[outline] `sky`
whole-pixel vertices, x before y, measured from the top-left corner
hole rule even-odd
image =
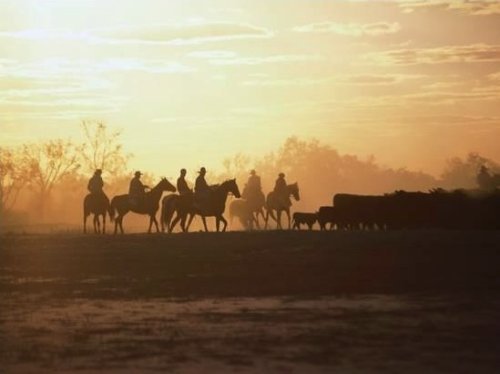
[[[134,154],[131,168],[174,177],[180,167],[218,169],[224,158],[239,152],[258,156],[278,148],[287,137],[315,138],[345,153],[356,154],[363,158],[372,155],[384,166],[401,167],[439,174],[448,158],[473,151],[500,161],[500,1],[437,1],[403,0],[397,1],[233,0],[229,1],[175,0],[0,0],[0,145],[8,146],[58,137],[79,137],[81,120],[99,120],[122,130],[124,147]]]

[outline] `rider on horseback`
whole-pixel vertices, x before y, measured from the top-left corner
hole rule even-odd
[[[87,186],[88,190],[91,194],[96,195],[104,194],[103,189],[104,184],[103,180],[101,176],[102,174],[102,170],[100,169],[96,169],[94,173],[94,174],[89,181]]]
[[[274,192],[278,198],[281,203],[286,206],[291,206],[291,202],[287,185],[285,178],[285,174],[281,172],[278,178],[275,183]]]
[[[141,182],[140,178],[142,174],[140,171],[136,171],[133,178],[130,183],[129,188],[129,198],[132,206],[136,207],[140,206],[144,202],[145,194],[145,189],[150,187],[145,185]]]
[[[192,190],[189,187],[185,179],[186,173],[186,168],[185,170],[184,168],[180,170],[180,175],[178,179],[177,180],[177,190],[180,195],[192,194]]]
[[[247,188],[251,191],[261,191],[262,187],[261,186],[261,178],[257,175],[255,170],[251,170],[250,172],[250,176],[247,183]]]
[[[250,170],[250,176],[246,185],[245,186],[242,196],[254,206],[256,207],[264,205],[264,201],[265,199],[264,195],[262,191],[261,180],[260,176],[257,175],[255,170]]]
[[[202,167],[199,172],[199,176],[196,178],[195,185],[195,205],[199,206],[204,204],[209,198],[211,189],[210,188],[205,179],[206,171],[205,167]]]

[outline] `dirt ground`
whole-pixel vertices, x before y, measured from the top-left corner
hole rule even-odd
[[[500,368],[500,232],[405,231],[399,232],[276,232],[105,236],[66,234],[27,235],[0,235],[0,373],[105,372],[135,373],[150,372],[238,372],[329,373],[333,372],[456,373],[498,372]]]

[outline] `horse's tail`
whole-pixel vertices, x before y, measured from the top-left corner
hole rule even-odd
[[[176,209],[175,202],[177,198],[178,200],[178,195],[171,194],[164,197],[161,203],[161,210],[160,219],[163,232],[166,227],[170,233],[170,227],[172,219]]]
[[[165,208],[166,203],[164,199],[163,199],[161,203],[160,219],[161,229],[162,227],[162,232],[165,232],[165,228],[166,212],[166,206]]]
[[[115,216],[115,210],[113,202],[113,199],[110,204],[108,206],[108,212],[111,222],[114,222]]]

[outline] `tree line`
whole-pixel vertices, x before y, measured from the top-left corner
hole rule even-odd
[[[40,221],[44,220],[48,205],[56,190],[61,187],[70,190],[77,184],[86,183],[84,179],[97,168],[106,170],[111,179],[118,179],[124,174],[128,162],[132,155],[125,152],[120,141],[121,132],[109,128],[105,123],[96,121],[82,121],[81,126],[83,142],[78,143],[70,139],[54,139],[12,147],[0,147],[0,216],[5,218],[14,211],[23,192],[30,195],[30,203],[34,206]]]
[[[106,192],[111,196],[127,190],[130,178],[128,166],[133,155],[127,152],[121,141],[122,132],[111,128],[101,121],[85,121],[80,124],[82,137],[80,142],[69,139],[55,139],[11,147],[0,147],[0,224],[29,206],[31,222],[55,221],[78,223],[81,218],[81,203],[86,191],[85,187],[89,176],[96,168],[106,170]],[[470,153],[464,158],[458,157],[448,160],[442,174],[437,177],[421,171],[412,171],[405,168],[396,169],[380,165],[374,157],[363,159],[354,155],[342,154],[330,146],[315,140],[306,140],[290,137],[275,151],[256,157],[239,154],[224,159],[220,171],[212,171],[209,180],[214,183],[235,177],[242,188],[251,169],[256,169],[262,178],[264,191],[270,191],[279,172],[284,172],[288,182],[299,182],[302,198],[295,208],[304,211],[315,211],[318,206],[328,204],[335,193],[370,194],[383,194],[398,190],[415,191],[426,191],[436,188],[476,188],[476,176],[480,166],[485,165],[492,171],[500,171],[499,164],[476,153]],[[146,174],[143,178],[146,184],[154,184],[153,176]]]

